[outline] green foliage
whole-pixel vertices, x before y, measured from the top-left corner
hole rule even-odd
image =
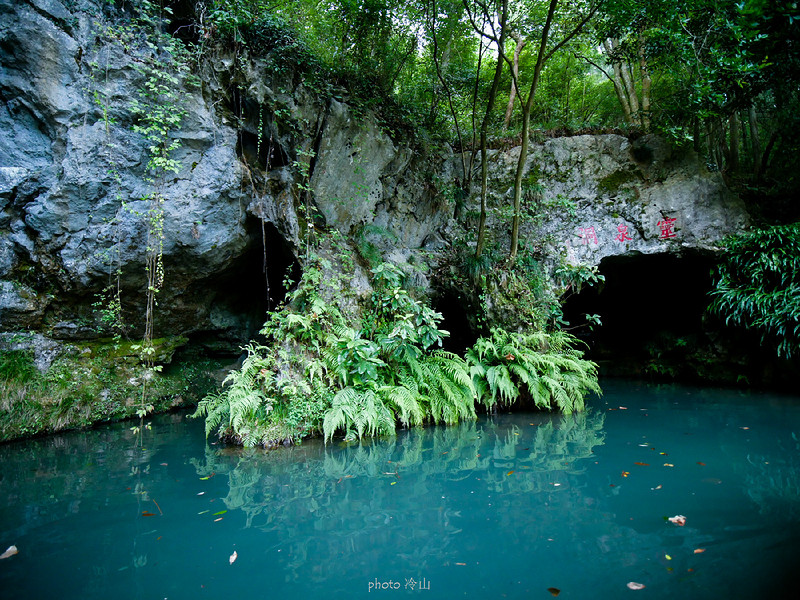
[[[790,358],[797,356],[800,350],[800,222],[763,229],[759,229],[730,238],[725,243],[726,248],[721,263],[717,269],[715,286],[711,293],[712,300],[710,310],[725,319],[725,323],[753,330],[761,334],[762,343],[768,343],[774,346],[779,357]]]
[[[138,352],[132,349],[131,344],[113,340],[79,346],[57,358],[46,371],[40,372],[34,364],[32,350],[0,350],[0,441],[90,425],[94,423],[134,417],[142,409],[141,394],[147,379],[148,403],[156,410],[163,411],[193,403],[213,390],[214,382],[210,373],[220,365],[199,356],[187,356],[167,366],[166,370],[144,368],[138,360]],[[171,345],[179,340],[156,340],[157,348]],[[169,358],[158,351],[158,358]]]
[[[582,353],[573,347],[577,340],[570,334],[560,331],[549,334],[541,331],[532,333],[513,333],[494,327],[489,338],[480,338],[466,354],[479,402],[493,408],[496,404],[509,405],[519,400],[531,401],[537,408],[548,409],[554,408],[567,413],[583,410],[584,397],[587,392],[601,393],[597,380],[596,364],[582,359]]]

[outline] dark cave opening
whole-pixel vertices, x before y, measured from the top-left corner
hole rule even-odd
[[[239,354],[241,345],[256,337],[270,313],[282,305],[290,286],[301,277],[301,269],[291,246],[272,223],[251,216],[246,223],[251,242],[246,250],[229,269],[206,284],[213,295],[211,320],[220,324],[217,330],[196,332],[192,337],[193,342],[206,347],[212,354],[225,355]]]
[[[462,356],[477,341],[478,337],[469,318],[470,309],[465,300],[456,290],[446,289],[435,295],[433,301],[433,308],[442,314],[443,319],[438,328],[449,331],[449,336],[443,339],[443,349]]]
[[[244,130],[239,131],[236,152],[247,165],[256,167],[263,172],[285,166],[290,162],[288,156],[277,142],[271,140],[268,131],[262,131],[261,141],[257,134]]]
[[[565,319],[576,329],[572,331],[590,346],[586,356],[599,363],[604,374],[639,375],[647,372],[647,365],[662,359],[682,360],[704,340],[704,315],[709,302],[708,294],[712,285],[710,271],[715,262],[712,256],[698,252],[688,252],[678,256],[665,254],[647,255],[640,254],[605,258],[600,265],[600,273],[606,278],[602,284],[587,288],[567,299],[563,306]],[[585,326],[587,314],[598,314],[602,324],[591,329]]]

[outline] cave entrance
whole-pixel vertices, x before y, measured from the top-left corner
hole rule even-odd
[[[647,364],[668,355],[674,360],[694,349],[703,334],[703,316],[708,305],[708,294],[712,285],[710,271],[715,262],[711,255],[695,252],[678,256],[665,254],[647,255],[642,254],[608,257],[601,261],[599,271],[606,278],[603,284],[587,288],[567,299],[563,307],[565,319],[574,326],[586,323],[586,314],[598,314],[603,324],[592,329],[582,327],[572,332],[589,344],[588,357],[599,363],[604,374],[616,375],[640,375]]]
[[[469,307],[467,302],[457,290],[451,289],[440,290],[433,300],[433,308],[442,314],[443,319],[439,327],[449,332],[450,335],[442,340],[443,349],[463,357],[467,349],[473,346],[478,337],[469,316]]]
[[[193,333],[193,341],[203,346],[213,354],[239,354],[241,345],[256,337],[271,311],[276,310],[285,300],[287,290],[287,279],[295,282],[299,280],[301,269],[291,246],[273,224],[254,217],[249,217],[246,224],[249,240],[247,250],[223,273],[205,283],[205,293],[212,292],[210,320],[217,328]]]

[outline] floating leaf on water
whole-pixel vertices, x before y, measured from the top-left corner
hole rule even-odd
[[[704,548],[697,548],[693,550],[694,554],[697,554],[703,553],[707,550]]]
[[[670,463],[664,463],[664,466],[669,467],[674,467],[674,464]]]
[[[227,513],[227,510],[224,510],[220,511],[215,513],[214,512],[212,516],[216,516],[221,515]]]
[[[666,554],[665,555],[666,560],[672,560],[672,557],[670,555]]]
[[[628,477],[628,476],[630,473],[626,471],[622,471],[621,476],[624,477]]]
[[[701,466],[705,466],[705,463],[703,462],[699,462],[698,460],[697,464]]]
[[[646,586],[643,584],[631,581],[627,583],[627,587],[632,590],[640,590],[645,588]]]
[[[619,409],[622,410],[627,410],[627,407],[621,406],[619,406]]]
[[[662,489],[662,485],[660,484],[654,488],[651,488],[651,490],[658,490]]]
[[[667,456],[668,454],[665,452],[659,452],[659,455]]]
[[[206,493],[204,492],[200,492],[196,494],[199,496],[203,495]]]
[[[395,481],[393,482],[391,482],[390,485],[395,485],[398,483]]]
[[[231,564],[231,565],[237,560],[238,556],[237,552],[235,551],[230,555],[229,560],[229,564]]]
[[[203,477],[200,478],[200,480],[207,480],[211,478],[215,475],[215,472],[212,472],[210,475]]]
[[[749,430],[749,427],[745,427],[747,426],[743,427],[740,427],[740,429],[747,430]]]
[[[458,566],[466,566],[466,563],[460,562],[456,562],[458,563],[454,563]]]
[[[676,516],[668,518],[669,521],[674,524],[680,526],[684,526],[686,522],[686,517],[682,515],[676,515]]]
[[[643,466],[649,466],[649,463],[639,462],[637,462],[633,463],[636,465]]]
[[[214,522],[218,522],[224,519],[222,518],[224,517],[218,517],[218,518],[214,520]]]
[[[507,474],[507,476],[508,476],[512,475],[515,471],[514,470],[510,470]]]
[[[560,589],[554,587],[550,587],[546,589],[554,596],[558,596],[560,593]]]
[[[210,510],[208,509],[203,511],[202,511],[197,514],[200,515],[210,512]]]
[[[155,513],[147,512],[149,511],[144,511],[143,513],[142,511],[142,516],[148,517],[155,516]]]
[[[18,553],[18,548],[14,545],[13,545],[9,547],[0,555],[0,559],[5,559],[10,557]]]

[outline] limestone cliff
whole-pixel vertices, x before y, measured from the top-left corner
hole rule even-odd
[[[459,155],[432,155],[417,143],[395,139],[382,130],[373,114],[356,109],[344,92],[332,94],[309,86],[300,73],[275,69],[269,59],[211,44],[192,65],[197,81],[181,80],[181,109],[187,111],[176,137],[179,170],[160,184],[165,214],[163,248],[165,283],[158,297],[156,334],[221,341],[235,347],[249,338],[281,296],[283,278],[302,268],[304,235],[313,227],[331,227],[350,237],[380,231],[374,242],[392,261],[405,262],[424,249],[429,262],[464,229],[474,226],[477,188],[471,189],[460,216],[443,191],[464,178]],[[126,319],[137,328],[143,314],[146,199],[153,191],[146,172],[148,141],[133,128],[137,118],[130,104],[146,84],[139,65],[153,50],[131,22],[131,14],[99,0],[0,0],[0,332],[39,332],[52,339],[75,340],[101,336],[94,304],[109,285],[119,285]],[[740,202],[689,151],[678,151],[652,136],[633,141],[614,135],[549,138],[534,145],[527,163],[525,241],[551,260],[596,265],[607,256],[635,253],[679,253],[688,248],[711,249],[720,237],[740,229],[748,219]],[[491,224],[499,244],[505,235],[517,148],[490,152]]]

